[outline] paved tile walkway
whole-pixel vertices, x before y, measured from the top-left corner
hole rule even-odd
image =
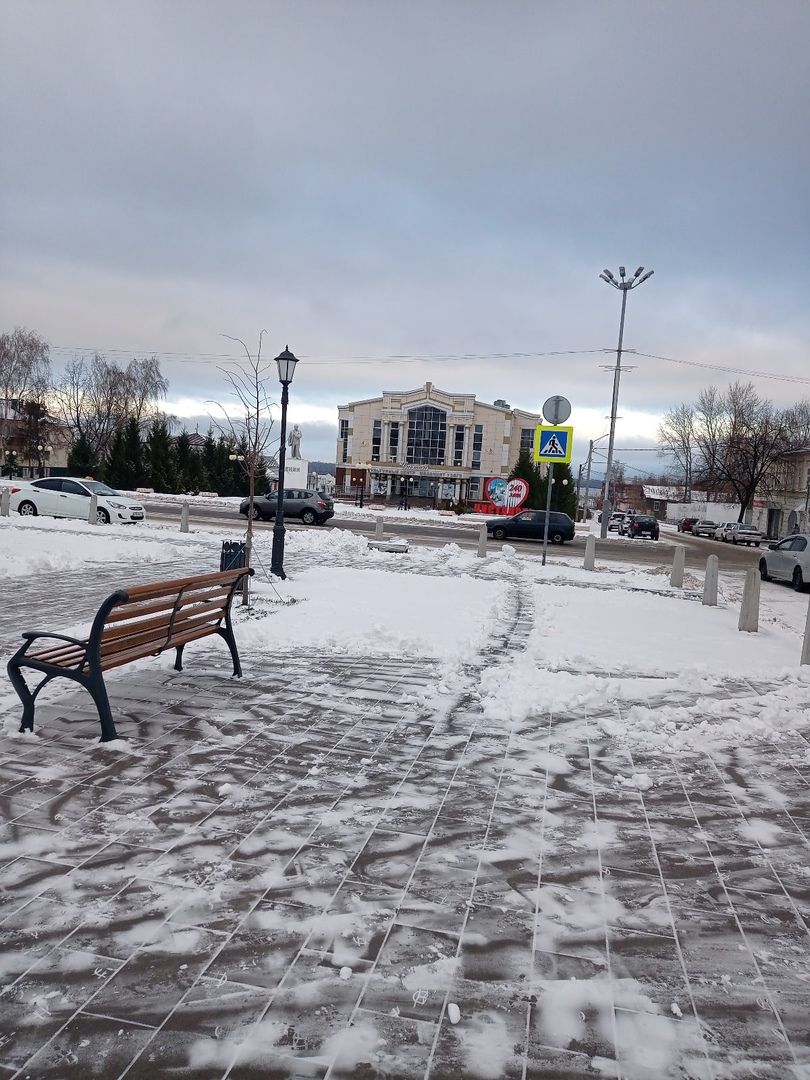
[[[591,716],[538,713],[519,724],[484,715],[475,689],[480,672],[521,652],[534,615],[515,587],[509,627],[466,670],[454,693],[439,693],[439,669],[429,661],[291,655],[270,666],[264,656],[243,652],[246,679],[231,680],[220,644],[188,650],[182,676],[152,662],[111,680],[113,707],[125,746],[99,745],[92,710],[80,693],[38,710],[39,740],[0,740],[0,1077],[378,1078],[686,1078],[810,1079],[810,792],[807,731],[776,745],[665,757],[640,755],[603,736]],[[648,791],[619,782],[633,771],[651,776]],[[752,689],[728,684],[729,697]]]

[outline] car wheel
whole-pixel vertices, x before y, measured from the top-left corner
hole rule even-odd
[[[314,512],[310,509],[305,509],[301,514],[301,519],[303,523],[307,525],[311,525],[315,524],[316,520],[316,516]]]
[[[561,533],[557,532],[551,534],[549,538],[552,544],[561,545],[564,543],[564,538]]]
[[[96,517],[97,524],[105,525],[110,523],[110,516],[108,512],[103,508],[97,508],[97,512]]]
[[[252,511],[251,516],[253,520],[261,520],[262,516],[260,511],[258,507],[254,505]],[[247,517],[247,511],[246,514]]]
[[[767,564],[765,559],[761,559],[759,563],[759,567],[760,577],[762,581],[770,581],[771,579],[767,569]]]
[[[38,511],[37,510],[35,504],[29,501],[23,501],[18,508],[18,513],[22,516],[37,516]]]
[[[506,537],[506,530],[502,527],[497,527],[492,530],[492,535],[494,539],[499,540],[504,540]]]
[[[738,544],[736,537],[732,539],[732,543],[735,547]]]
[[[760,542],[755,542],[755,545],[758,549],[760,546]]]
[[[801,569],[797,566],[794,570],[792,577],[792,584],[795,591],[800,592],[804,590],[804,583]]]

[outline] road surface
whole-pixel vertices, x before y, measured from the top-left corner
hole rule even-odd
[[[666,532],[667,539],[686,548],[686,567],[703,570],[708,554],[718,555],[721,570],[739,572],[757,565],[762,548],[737,546],[684,534]],[[454,542],[466,549],[477,549],[479,525],[450,521],[436,524],[385,520],[385,537],[407,538],[411,543],[433,546]],[[602,561],[629,562],[642,566],[670,565],[672,557],[672,548],[669,543],[656,543],[645,539],[629,540],[615,538],[605,541],[596,538],[596,555]],[[190,505],[190,524],[237,531],[244,530],[245,521],[232,505],[219,507],[210,505],[196,506]],[[371,537],[375,532],[376,517],[370,513],[369,518],[333,518],[324,526],[305,526],[294,519],[285,519],[285,527],[291,530],[315,528],[348,530]],[[143,500],[150,520],[179,522],[180,505],[147,500]],[[537,541],[511,540],[501,542],[489,540],[489,550],[499,550],[506,543],[525,555],[541,554],[542,544]],[[574,541],[559,547],[549,546],[549,558],[584,554],[585,533],[578,533]],[[272,529],[272,522],[255,522],[257,531]]]

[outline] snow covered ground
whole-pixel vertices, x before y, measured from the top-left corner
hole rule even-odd
[[[630,1080],[808,1079],[810,980],[810,669],[798,666],[807,596],[764,585],[760,634],[737,631],[740,576],[723,577],[721,605],[702,607],[699,575],[673,591],[666,575],[613,563],[594,572],[502,551],[483,560],[453,544],[399,555],[371,551],[361,535],[313,530],[287,534],[287,581],[267,580],[270,535],[259,535],[253,605],[234,613],[245,678],[231,681],[221,643],[190,645],[180,676],[166,657],[121,669],[108,678],[121,741],[100,746],[91,705],[67,684],[52,684],[43,694],[34,738],[16,734],[17,699],[0,692],[0,787],[5,815],[0,830],[0,1068],[18,1076],[349,1077],[379,1078],[619,1077]],[[217,532],[0,519],[0,646],[9,650],[24,627],[68,628],[86,621],[112,586],[219,567]]]

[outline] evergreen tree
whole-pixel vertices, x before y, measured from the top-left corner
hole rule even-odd
[[[126,441],[123,429],[119,427],[112,438],[109,448],[107,461],[104,468],[104,479],[110,486],[131,490],[133,486],[132,481],[132,475],[127,457]]]
[[[218,467],[217,444],[213,435],[213,430],[209,428],[201,455],[201,469],[202,473],[201,490],[211,490],[219,492],[217,471]]]
[[[175,492],[177,488],[176,483],[176,474],[174,458],[167,421],[163,418],[158,418],[152,422],[146,441],[145,454],[149,485],[157,492]]]
[[[575,518],[576,510],[576,490],[569,464],[556,464],[551,467],[554,481],[552,487],[551,510],[568,514],[571,518]],[[546,505],[547,491],[545,472],[547,466],[541,465],[544,474],[541,485],[539,508],[544,509]]]
[[[188,492],[191,488],[191,460],[192,454],[188,432],[184,429],[175,441],[173,446],[178,489],[182,492]]]
[[[87,477],[94,476],[97,470],[95,458],[89,443],[83,436],[79,435],[76,439],[68,455],[67,464],[71,474],[81,477]]]
[[[522,505],[526,508],[545,509],[545,486],[543,478],[545,467],[539,467],[532,461],[532,451],[527,449],[520,451],[516,464],[509,475],[508,480],[519,478],[525,480],[529,486],[529,492],[526,502]]]
[[[121,484],[131,490],[145,485],[146,475],[143,446],[140,426],[137,420],[133,416],[124,427],[124,443],[127,462],[126,483]]]

